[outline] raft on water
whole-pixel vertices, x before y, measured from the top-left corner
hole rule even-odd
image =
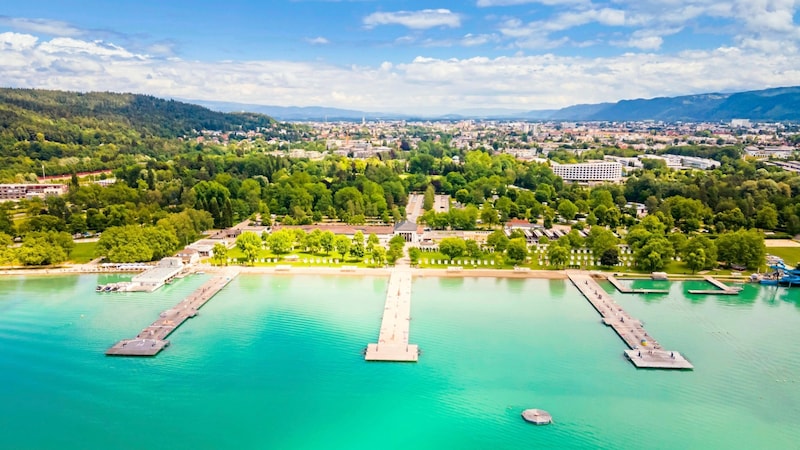
[[[522,412],[522,416],[525,421],[538,425],[546,425],[552,423],[552,416],[546,411],[539,409],[527,409]]]

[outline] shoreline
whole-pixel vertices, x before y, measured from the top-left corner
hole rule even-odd
[[[391,268],[290,266],[289,268],[273,266],[213,266],[206,264],[200,264],[192,267],[186,275],[198,272],[208,272],[215,273],[223,270],[227,267],[238,267],[242,274],[264,274],[284,276],[291,275],[357,276],[390,276]],[[459,278],[473,277],[478,278],[503,278],[567,280],[567,270],[532,270],[519,271],[508,269],[462,269],[457,271],[437,268],[411,268],[414,277]],[[78,265],[74,266],[45,268],[0,268],[0,276],[39,276],[101,274],[136,274],[140,271],[105,270],[91,265]],[[601,276],[614,275],[619,279],[625,281],[640,280],[650,280],[649,274],[592,270],[588,273]],[[703,274],[690,275],[686,274],[668,274],[668,281],[703,281]],[[735,277],[728,275],[711,275],[715,278],[730,282],[750,282],[747,276]]]

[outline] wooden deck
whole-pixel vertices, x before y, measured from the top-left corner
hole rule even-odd
[[[603,318],[603,323],[612,328],[620,336],[630,349],[625,351],[625,355],[637,368],[678,369],[692,369],[693,365],[678,352],[664,350],[660,344],[646,332],[641,322],[627,314],[597,283],[590,274],[583,272],[569,272],[568,277]]]
[[[417,345],[409,344],[411,285],[412,276],[409,267],[396,267],[392,272],[388,285],[384,311],[382,319],[378,342],[368,344],[364,360],[371,361],[387,361],[414,362],[418,361],[419,352]]]
[[[607,275],[607,279],[620,293],[631,294],[664,294],[669,293],[669,290],[657,289],[633,289],[628,287],[624,285],[615,277],[611,275]]]
[[[234,268],[212,278],[172,308],[162,312],[152,324],[145,328],[134,338],[120,341],[106,351],[106,355],[115,356],[155,356],[170,343],[165,339],[187,319],[195,316],[198,310],[233,279],[239,272]]]
[[[742,289],[739,287],[733,287],[729,286],[714,278],[710,276],[704,276],[705,281],[713,285],[719,289],[703,290],[687,290],[690,294],[713,295],[738,295]]]

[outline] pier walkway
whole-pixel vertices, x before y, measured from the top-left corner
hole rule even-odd
[[[713,285],[719,289],[703,290],[689,290],[688,292],[691,294],[716,295],[738,295],[742,288],[738,287],[733,287],[729,286],[714,278],[710,276],[704,276],[705,281]]]
[[[187,319],[195,316],[198,310],[233,279],[240,272],[235,269],[229,269],[223,273],[216,275],[172,308],[165,311],[150,325],[142,330],[135,338],[120,341],[106,351],[106,355],[115,356],[155,356],[170,343],[165,339]]]
[[[397,266],[392,272],[388,284],[385,305],[379,336],[378,343],[369,343],[365,356],[366,361],[384,361],[417,362],[419,354],[418,346],[409,343],[411,288],[412,273],[409,267]]]
[[[693,365],[677,352],[664,350],[660,344],[648,334],[639,320],[632,317],[621,308],[597,283],[588,272],[568,272],[568,277],[600,314],[603,318],[603,323],[613,328],[630,349],[625,351],[626,357],[638,368],[679,369],[692,369]]]
[[[615,277],[611,275],[607,275],[607,279],[620,293],[631,294],[665,294],[669,293],[669,290],[657,289],[633,289],[628,287],[624,285]]]

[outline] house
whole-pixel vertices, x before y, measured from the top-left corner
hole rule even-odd
[[[183,264],[188,265],[197,264],[200,260],[200,254],[198,250],[194,248],[188,246],[178,252],[175,256],[182,259]]]
[[[414,244],[418,244],[420,235],[418,232],[418,227],[416,223],[409,221],[401,221],[394,227],[393,234],[402,236],[406,240],[404,241]]]

